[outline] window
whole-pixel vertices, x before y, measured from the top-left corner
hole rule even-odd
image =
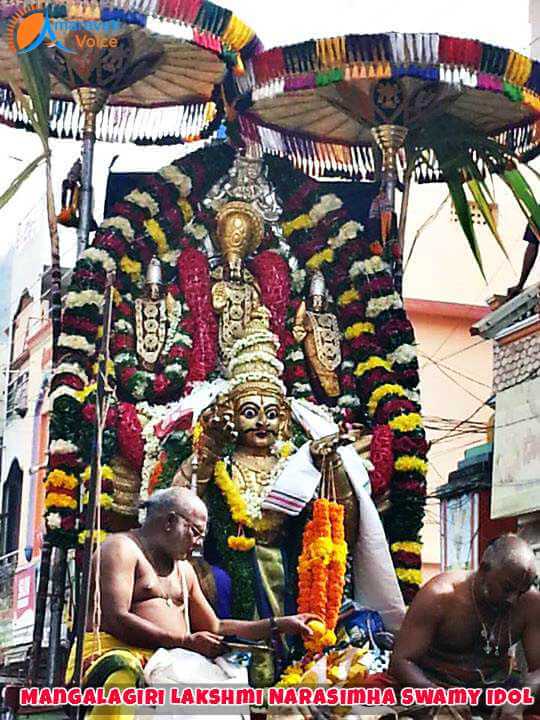
[[[21,468],[17,459],[12,462],[9,472],[2,489],[2,500],[0,522],[0,556],[6,555],[14,552],[18,550],[19,544],[20,513],[22,497],[23,473]]]
[[[474,225],[486,225],[486,222],[478,205],[475,201],[469,201],[469,207],[472,219]],[[489,207],[496,223],[498,222],[498,205],[495,203],[490,203]],[[450,218],[452,222],[458,222],[458,217],[456,213],[454,204],[451,202],[451,216]]]
[[[22,417],[26,414],[28,407],[28,370],[18,375],[12,379],[8,387],[7,400],[7,420],[13,419],[16,416]]]

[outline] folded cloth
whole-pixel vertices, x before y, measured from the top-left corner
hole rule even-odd
[[[228,685],[234,687],[249,686],[247,668],[231,662],[225,657],[218,657],[213,661],[195,652],[180,648],[170,649],[160,649],[155,652],[144,668],[144,676],[146,684],[150,686],[163,685],[185,685],[197,687]],[[192,716],[181,713],[182,720],[215,720],[215,715],[206,716],[198,714]],[[179,714],[163,715],[163,708],[158,708],[156,714],[159,720],[173,720]],[[135,720],[150,720],[151,716],[146,710],[144,715],[136,715]],[[243,716],[230,714],[230,720],[240,720]],[[245,707],[245,717],[249,719],[249,708]]]

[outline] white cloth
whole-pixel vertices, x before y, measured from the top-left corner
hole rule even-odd
[[[145,682],[147,686],[171,686],[186,685],[194,687],[223,685],[237,687],[242,686],[249,687],[247,668],[230,662],[224,657],[218,657],[213,661],[197,653],[180,648],[170,649],[160,648],[152,655],[144,669]],[[163,720],[175,720],[180,717],[184,720],[215,720],[216,715],[203,715],[199,713],[191,715],[174,713],[175,706],[170,706],[171,715],[164,714],[164,707],[157,707],[154,712],[143,711],[135,716],[135,720],[149,720],[154,717]],[[233,720],[249,719],[249,710],[246,708],[246,715],[227,715]]]
[[[379,612],[388,631],[395,632],[399,629],[405,613],[405,607],[393,565],[387,541],[379,514],[369,494],[370,482],[365,463],[356,452],[353,445],[337,448],[357,499],[359,510],[358,542],[353,550],[354,599],[363,606]],[[288,460],[263,504],[263,508],[274,509],[290,515],[298,515],[313,497],[321,479],[321,475],[312,462],[308,443],[306,443]],[[317,407],[306,401],[292,400],[292,408],[294,417],[315,440],[337,432],[337,425],[319,412]]]

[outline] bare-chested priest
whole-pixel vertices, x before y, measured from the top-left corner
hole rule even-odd
[[[99,634],[93,632],[94,607],[90,611],[84,646],[83,680],[85,685],[112,687],[130,687],[140,680],[145,663],[157,648],[182,648],[212,659],[224,652],[222,636],[234,635],[253,640],[268,638],[274,632],[286,634],[311,634],[307,623],[317,616],[305,614],[253,621],[219,620],[204,596],[196,574],[187,559],[204,538],[207,521],[206,507],[196,494],[185,488],[172,488],[155,492],[146,503],[147,513],[143,526],[133,531],[111,535],[101,546],[99,569],[96,554],[93,559],[92,580],[94,588],[98,571],[101,592]],[[68,679],[73,673],[74,654],[72,649],[67,675]],[[99,707],[91,712],[99,714]]]
[[[449,686],[477,687],[496,686],[529,687],[537,697],[540,686],[540,593],[532,586],[536,575],[534,554],[527,543],[516,535],[503,535],[486,549],[477,572],[454,571],[442,573],[431,580],[419,591],[407,613],[397,639],[390,666],[390,675],[402,686],[424,687]],[[509,650],[519,640],[522,644],[529,671],[520,677],[513,675]],[[506,705],[496,710],[503,720],[522,717],[524,707]]]

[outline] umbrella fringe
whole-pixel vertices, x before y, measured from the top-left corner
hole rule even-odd
[[[160,140],[169,144],[173,141],[181,142],[197,139],[204,139],[214,134],[217,115],[217,107],[213,99],[206,103],[194,103],[187,105],[172,105],[148,108],[106,105],[97,117],[96,128],[96,138],[101,141],[138,142],[155,141],[159,144]],[[54,137],[81,140],[83,136],[83,118],[79,108],[72,100],[54,99],[49,102],[50,116],[50,134]],[[11,91],[6,88],[0,88],[0,117],[4,124],[31,129],[31,123],[26,113]]]

